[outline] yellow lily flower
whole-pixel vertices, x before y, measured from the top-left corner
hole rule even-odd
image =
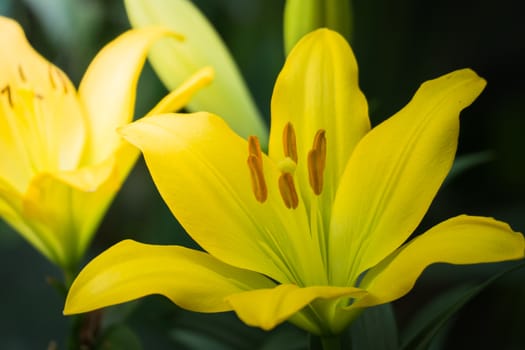
[[[245,140],[233,132],[219,117],[206,113],[152,116],[122,128],[122,135],[142,150],[154,181],[171,211],[204,252],[177,246],[156,246],[125,240],[103,252],[84,268],[72,285],[65,306],[65,314],[79,313],[153,294],[163,294],[181,307],[200,312],[216,312],[234,310],[245,323],[269,330],[286,319],[312,333],[324,336],[338,334],[367,307],[392,301],[408,293],[423,270],[432,263],[472,264],[523,258],[525,249],[525,239],[506,224],[490,218],[462,215],[444,221],[420,236],[405,243],[421,221],[453,162],[459,131],[459,112],[477,98],[486,82],[469,69],[459,70],[422,84],[408,105],[386,121],[370,130],[366,101],[358,86],[357,65],[350,47],[340,35],[322,28],[304,37],[291,52],[276,82],[272,99],[272,122],[268,156],[262,153],[256,137]]]
[[[131,122],[133,115],[137,82],[149,48],[154,42],[163,37],[181,38],[163,27],[128,31],[103,48],[89,66],[80,84],[78,92],[64,73],[37,53],[30,45],[18,23],[6,17],[0,17],[0,46],[4,49],[0,59],[0,151],[2,158],[0,165],[0,216],[46,257],[69,273],[73,272],[83,255],[102,217],[138,156],[138,151],[118,136],[115,128]],[[153,109],[153,113],[173,111],[182,107],[197,88],[210,80],[211,71],[204,71],[164,99]]]

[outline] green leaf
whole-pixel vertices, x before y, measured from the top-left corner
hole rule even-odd
[[[352,350],[365,350],[369,349],[386,350],[394,350],[398,349],[398,335],[397,324],[391,304],[384,304],[366,309],[361,316],[354,321],[349,330],[352,346]]]
[[[126,326],[120,324],[109,328],[102,336],[98,344],[95,349],[98,350],[141,350],[142,346],[140,341],[133,331]]]
[[[451,170],[445,180],[445,184],[449,182],[453,179],[467,170],[478,165],[489,162],[494,159],[492,151],[482,151],[480,152],[472,153],[463,155],[456,157],[455,161]]]
[[[464,285],[453,289],[443,294],[436,298],[419,312],[412,320],[410,324],[407,326],[402,334],[401,350],[423,350],[428,349],[435,335],[446,325],[448,320],[464,305],[484,289],[502,277],[516,270],[525,266],[525,261],[495,275],[479,285]]]
[[[285,52],[288,54],[301,37],[316,29],[324,27],[337,31],[349,41],[352,33],[353,17],[352,5],[351,0],[287,0],[285,4],[284,13],[284,24],[283,22]]]

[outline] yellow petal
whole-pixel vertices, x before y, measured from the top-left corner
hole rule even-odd
[[[293,281],[299,284],[326,284],[326,277],[318,250],[309,235],[307,217],[301,204],[295,209],[286,208],[277,186],[280,173],[268,157],[262,156],[264,178],[268,191],[263,203],[258,201],[253,189],[248,163],[248,143],[230,129],[221,118],[205,113],[197,113],[189,115],[163,115],[144,118],[123,128],[121,132],[124,137],[143,151],[146,162],[157,188],[174,215],[193,238],[208,252],[222,261],[237,267],[260,272],[282,283]]]
[[[90,126],[89,147],[86,154],[84,164],[92,164],[100,162],[109,157],[117,149],[121,140],[115,129],[132,121],[134,108],[137,82],[148,52],[152,44],[162,37],[179,38],[181,37],[165,28],[155,27],[150,27],[137,30],[131,30],[121,35],[103,48],[92,61],[81,82],[79,89],[79,97],[83,103],[89,118]]]
[[[479,95],[486,83],[469,69],[456,71],[423,84],[406,107],[368,133],[357,146],[345,170],[334,204],[331,226],[329,251],[332,283],[353,284],[361,273],[376,264],[402,244],[418,225],[451,167],[456,149],[459,130],[459,113]]]
[[[229,266],[202,252],[178,246],[160,246],[143,244],[130,240],[125,240],[113,246],[95,258],[81,271],[70,288],[65,305],[64,314],[72,314],[85,312],[128,301],[152,294],[164,295],[176,304],[191,311],[206,312],[218,312],[231,310],[230,305],[224,300],[228,295],[255,288],[267,288],[272,286],[273,282],[261,275]]]
[[[324,183],[322,187],[322,196],[326,203],[325,207],[330,208],[341,175],[355,145],[370,128],[367,103],[358,85],[357,63],[350,47],[341,35],[326,29],[320,29],[304,37],[291,52],[276,82],[272,97],[271,108],[272,119],[270,139],[270,157],[278,160],[284,158],[283,149],[283,131],[287,123],[291,123],[297,135],[297,151],[298,157],[296,174],[305,200],[313,196],[308,177],[308,154],[312,147],[317,130],[325,130],[326,142],[326,166],[324,172]]]
[[[17,231],[20,234],[49,260],[59,264],[61,260],[59,250],[54,242],[50,242],[40,235],[36,227],[31,225],[31,222],[27,222],[24,213],[22,195],[18,193],[7,183],[0,178],[0,215],[4,221]]]
[[[307,305],[317,299],[338,299],[342,297],[360,297],[367,293],[362,290],[351,287],[321,286],[314,286],[302,288],[291,284],[283,284],[270,289],[259,289],[231,295],[226,299],[243,322],[249,325],[259,327],[265,330],[269,330],[288,319],[300,311]],[[309,318],[308,313],[306,312],[302,314],[311,321],[306,324],[303,323],[298,325],[313,331],[317,334],[322,333],[324,329],[328,328],[329,324],[322,324],[318,314]]]
[[[103,216],[126,177],[138,154],[137,150],[128,144],[123,144],[112,157],[99,164],[67,172],[41,173],[32,181],[27,192],[24,197],[23,207],[24,219],[35,227],[40,238],[54,247],[58,258],[54,262],[68,271],[76,269],[86,250]]]
[[[73,86],[65,74],[37,53],[29,44],[21,27],[15,21],[0,16],[0,45],[3,49],[3,53],[0,57],[0,153],[2,157],[0,164],[0,172],[5,181],[9,182],[18,192],[24,192],[33,175],[40,171],[53,171],[59,169],[72,169],[79,163],[85,139],[85,120]]]
[[[187,79],[178,87],[172,91],[159,102],[147,115],[152,115],[173,112],[175,112],[187,105],[197,92],[211,83],[215,74],[214,69],[210,67],[206,67],[201,69]]]
[[[185,41],[181,43],[162,41],[152,49],[150,56],[151,63],[157,73],[168,89],[172,90],[179,86],[182,81],[202,67],[207,66],[213,67],[216,72],[216,76],[212,84],[193,98],[188,107],[190,111],[208,111],[223,117],[236,132],[243,136],[256,135],[260,138],[262,144],[266,144],[267,136],[267,129],[231,56],[217,33],[209,22],[191,2],[186,0],[125,0],[127,12],[133,27],[137,28],[154,25],[162,25],[185,35]]]
[[[369,295],[358,301],[355,305],[357,307],[370,306],[391,301],[401,297],[411,290],[422,271],[429,265],[435,263],[467,264],[484,263],[518,259],[523,258],[525,254],[525,241],[521,233],[514,232],[507,224],[490,218],[461,215],[442,222],[400,248],[378,265],[367,272],[360,286],[368,291]]]

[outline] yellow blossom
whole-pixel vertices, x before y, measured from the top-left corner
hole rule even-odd
[[[291,52],[276,82],[272,99],[272,121],[268,155],[262,153],[257,137],[246,140],[236,134],[217,116],[204,112],[191,115],[165,114],[138,121],[122,129],[122,135],[142,150],[154,181],[173,214],[204,251],[198,251],[178,246],[147,245],[128,240],[120,242],[97,257],[83,269],[71,287],[65,306],[65,314],[79,313],[153,294],[163,294],[181,307],[200,312],[234,311],[245,323],[269,330],[286,319],[312,333],[327,337],[341,332],[367,307],[389,302],[408,293],[424,269],[432,263],[471,264],[516,259],[524,257],[525,242],[522,234],[515,232],[505,223],[484,217],[460,215],[440,223],[414,239],[409,238],[421,221],[452,165],[457,146],[460,111],[472,103],[484,88],[486,82],[469,69],[458,70],[422,84],[405,108],[371,130],[366,101],[358,86],[357,64],[350,47],[340,35],[325,28],[306,35]]]
[[[137,82],[149,48],[154,42],[163,37],[172,37],[171,40],[182,39],[179,35],[160,27],[128,31],[104,47],[90,64],[77,91],[64,73],[37,53],[29,44],[21,27],[12,19],[0,17],[0,42],[3,52],[0,56],[0,152],[2,159],[0,166],[0,216],[51,261],[71,273],[83,255],[102,217],[137,158],[138,152],[118,135],[115,128],[131,122],[133,115]],[[182,107],[195,90],[210,80],[212,71],[204,70],[181,87],[167,96],[153,109],[153,113],[173,111]]]

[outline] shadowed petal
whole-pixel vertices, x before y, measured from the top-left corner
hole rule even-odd
[[[423,84],[406,107],[368,133],[357,146],[345,170],[334,204],[329,244],[330,270],[333,284],[353,284],[360,273],[375,265],[402,244],[419,224],[452,164],[456,149],[459,130],[459,113],[479,95],[486,83],[469,69],[456,71]]]
[[[507,224],[490,218],[461,215],[442,222],[400,248],[368,272],[359,286],[371,293],[352,306],[363,307],[384,303],[400,298],[411,290],[419,276],[426,267],[434,263],[469,264],[494,262],[524,258],[525,251],[525,241],[521,233],[513,232]]]
[[[261,275],[229,266],[215,259],[206,253],[178,246],[163,246],[143,244],[130,240],[125,240],[113,246],[92,260],[80,273],[70,288],[65,305],[64,314],[72,314],[85,312],[128,301],[152,294],[164,295],[176,304],[188,310],[202,312],[218,312],[231,310],[231,306],[223,300],[228,295],[255,288],[270,288],[274,283]]]

